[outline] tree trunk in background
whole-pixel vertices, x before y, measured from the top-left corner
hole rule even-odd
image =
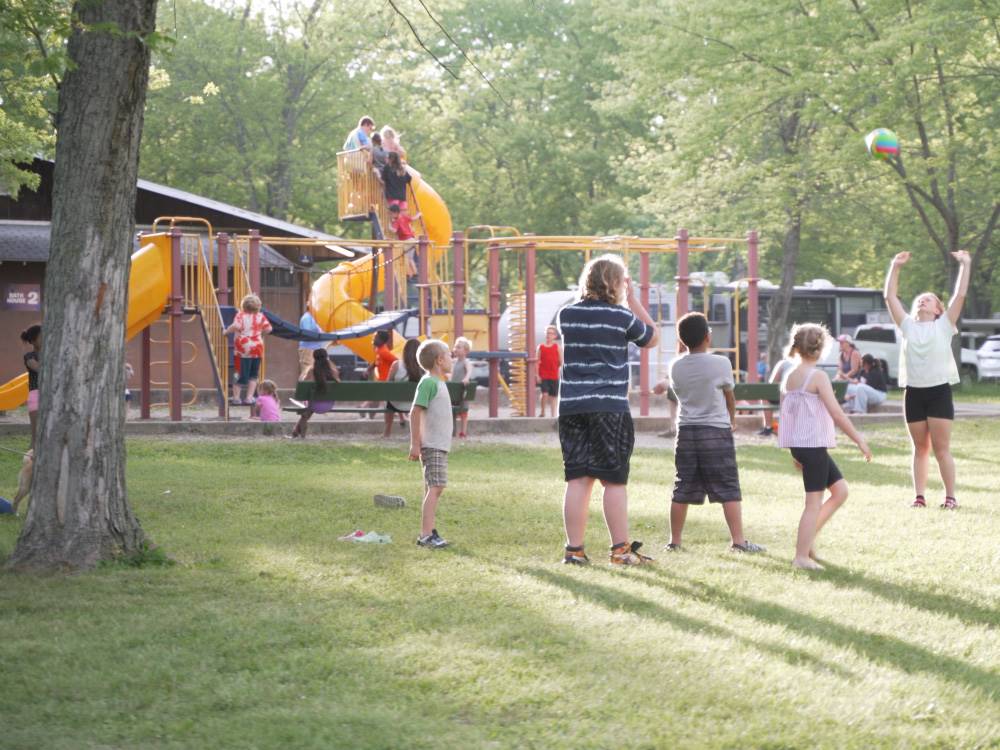
[[[797,210],[788,216],[785,236],[782,243],[782,275],[778,293],[768,302],[768,361],[771,368],[783,357],[783,349],[786,343],[785,332],[788,327],[788,318],[795,282],[795,272],[800,249],[801,235],[801,215]]]
[[[124,340],[127,286],[133,240],[138,157],[150,56],[145,37],[155,29],[156,0],[101,0],[74,4],[77,21],[67,49],[75,67],[66,74],[59,97],[50,258],[46,269],[39,424],[31,502],[27,518],[10,563],[15,567],[27,569],[74,569],[91,567],[102,560],[139,550],[145,538],[126,501],[124,425]]]

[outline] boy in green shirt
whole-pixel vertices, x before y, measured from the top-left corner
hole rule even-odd
[[[434,527],[437,503],[447,483],[447,464],[453,428],[452,405],[446,384],[453,362],[449,347],[441,340],[431,339],[422,343],[417,351],[417,359],[425,374],[419,382],[411,410],[409,460],[421,460],[426,490],[422,506],[422,526],[417,545],[431,549],[441,549],[449,543],[441,538]]]

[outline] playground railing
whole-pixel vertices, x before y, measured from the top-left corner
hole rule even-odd
[[[338,172],[338,197],[339,219],[345,221],[367,220],[371,211],[376,212],[384,234],[387,234],[390,221],[388,208],[384,199],[384,191],[381,181],[376,177],[369,152],[364,149],[337,152]]]

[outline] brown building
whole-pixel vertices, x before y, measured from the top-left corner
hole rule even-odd
[[[148,231],[159,217],[199,217],[209,222],[214,232],[245,235],[254,228],[263,236],[310,240],[309,244],[270,246],[263,241],[260,252],[261,282],[260,295],[266,309],[289,321],[297,322],[305,307],[312,281],[312,262],[347,259],[364,250],[340,245],[340,238],[169,187],[139,179],[135,215],[137,232]],[[31,324],[41,323],[45,268],[49,252],[53,162],[36,158],[31,167],[41,178],[36,191],[22,189],[16,197],[0,193],[0,384],[23,372],[22,354],[24,350],[18,334]],[[214,379],[199,321],[184,321],[184,400],[214,398]],[[266,341],[265,372],[283,388],[294,387],[298,371],[296,342],[270,337]],[[151,327],[154,390],[166,387],[168,329],[165,317]],[[138,370],[140,359],[138,338],[127,346],[127,359]],[[183,231],[206,232],[193,225],[184,224]],[[315,244],[315,240],[330,240],[330,245]],[[138,388],[137,377],[131,387]]]

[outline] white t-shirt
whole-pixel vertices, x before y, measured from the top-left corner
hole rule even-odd
[[[679,402],[678,425],[703,425],[730,428],[731,424],[723,390],[732,390],[734,386],[732,365],[726,356],[704,353],[687,353],[674,359],[670,365],[669,378]]]
[[[905,316],[900,327],[903,339],[903,345],[900,350],[898,383],[902,387],[910,386],[923,388],[946,384],[956,384],[960,382],[958,369],[951,346],[951,339],[958,332],[947,316],[943,314],[933,321],[919,322],[909,315]]]

